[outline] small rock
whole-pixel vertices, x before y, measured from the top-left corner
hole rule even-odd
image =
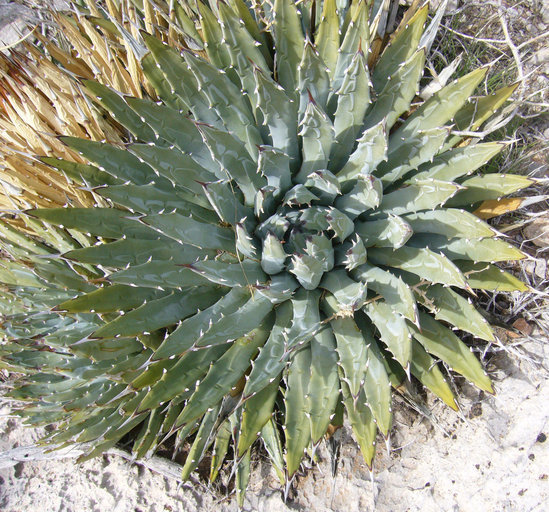
[[[524,318],[518,318],[512,325],[512,326],[523,334],[528,335],[532,334],[533,328],[533,326],[528,323]]]
[[[541,178],[549,177],[549,162],[544,155],[540,152],[532,156],[532,158],[528,166],[528,175],[532,177],[536,177]],[[549,144],[549,129],[545,129],[543,136],[544,138],[544,143]]]
[[[472,405],[472,406],[469,413],[469,418],[473,418],[476,417],[481,416],[483,411],[482,409],[482,405],[480,402]]]
[[[542,19],[545,24],[549,24],[549,5],[543,5],[541,9],[541,15]]]
[[[20,39],[25,30],[26,24],[26,20],[32,16],[32,11],[26,7],[16,4],[1,4],[0,23],[0,47],[11,45]]]
[[[457,10],[459,6],[459,0],[449,0],[446,9],[446,14],[450,13]],[[443,2],[443,0],[431,0],[430,5],[430,7],[434,10],[438,8]]]
[[[524,237],[528,240],[532,241],[536,246],[544,248],[549,248],[549,218],[545,218],[541,217],[543,218],[538,218],[533,221],[527,226],[523,230]]]
[[[538,277],[543,280],[548,278],[547,267],[547,261],[542,258],[533,259],[529,260],[524,263],[524,270],[530,274],[530,275],[534,275]]]
[[[544,63],[549,61],[549,48],[543,48],[534,53],[534,54],[532,58],[532,63],[536,65]]]

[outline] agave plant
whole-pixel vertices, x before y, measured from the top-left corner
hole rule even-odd
[[[502,149],[501,143],[481,143],[471,136],[513,92],[514,86],[471,99],[488,70],[480,68],[444,86],[426,101],[417,99],[427,53],[440,19],[437,15],[427,29],[428,5],[410,10],[388,43],[379,37],[386,1],[227,2],[178,2],[178,40],[170,38],[172,25],[130,32],[110,14],[97,11],[84,16],[107,38],[125,40],[136,77],[146,77],[148,87],[118,90],[91,78],[80,80],[91,103],[127,132],[123,145],[70,136],[59,139],[78,157],[67,159],[55,154],[41,159],[101,202],[90,207],[34,208],[17,214],[36,233],[32,236],[3,221],[2,246],[7,255],[0,267],[4,341],[0,348],[3,366],[24,374],[8,396],[25,403],[16,410],[30,425],[58,424],[43,440],[56,447],[88,442],[86,458],[100,454],[131,432],[135,457],[148,456],[173,435],[176,446],[192,441],[182,473],[186,479],[212,447],[211,478],[215,479],[227,454],[232,452],[240,501],[248,482],[252,445],[261,439],[282,482],[292,482],[305,453],[312,454],[330,427],[346,416],[367,464],[371,466],[378,432],[387,438],[391,428],[391,387],[409,386],[415,378],[452,408],[459,407],[445,374],[455,371],[489,394],[494,388],[476,356],[454,331],[462,331],[487,341],[494,339],[489,325],[468,299],[474,290],[525,290],[524,285],[493,262],[521,259],[523,255],[472,213],[478,203],[528,187],[528,178],[499,174],[481,175],[474,172]]]

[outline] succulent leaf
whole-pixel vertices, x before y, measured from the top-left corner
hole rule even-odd
[[[487,224],[472,214],[463,210],[449,209],[425,211],[407,214],[403,217],[410,226],[414,233],[428,233],[442,235],[448,238],[465,238],[472,239],[495,236],[496,232]]]
[[[343,189],[352,187],[352,181],[360,176],[367,177],[372,174],[380,162],[386,159],[387,155],[387,139],[385,125],[381,122],[364,131],[364,132],[357,142],[357,146],[354,152],[350,155],[348,160],[342,169],[336,174],[339,180]],[[350,187],[346,186],[350,181]]]
[[[387,157],[387,161],[382,163],[376,171],[376,175],[379,176],[383,183],[389,185],[403,177],[410,171],[416,169],[421,164],[432,159],[440,151],[449,131],[445,128],[435,128],[430,130],[424,130],[417,131],[414,135],[409,137],[404,143],[397,146],[394,150],[389,145],[389,151]]]
[[[205,414],[190,450],[182,470],[182,479],[187,480],[190,476],[191,472],[197,467],[204,453],[208,446],[213,440],[213,434],[219,411],[219,405]]]
[[[282,449],[282,445],[275,421],[271,418],[262,429],[261,435],[265,448],[274,467],[280,482],[284,484],[285,480],[284,465],[284,459]]]
[[[255,441],[260,433],[262,429],[271,417],[275,401],[278,393],[281,374],[261,390],[246,400],[242,412],[242,418],[240,430],[238,437],[238,456],[242,457]]]
[[[314,445],[318,444],[326,432],[340,396],[337,364],[336,343],[333,333],[328,329],[324,329],[312,338],[310,342],[311,354],[311,373],[307,398],[307,404],[311,429],[311,439]]]
[[[160,289],[171,288],[180,289],[187,286],[205,286],[212,285],[211,281],[181,264],[177,264],[170,261],[148,261],[148,262],[120,270],[110,274],[108,280],[112,283],[126,284],[132,286],[144,287]]]
[[[358,397],[353,397],[345,380],[341,380],[341,385],[345,408],[355,437],[360,447],[365,462],[371,469],[375,451],[377,428],[374,417],[367,403],[367,399],[364,390],[361,390]]]
[[[463,375],[481,389],[493,394],[493,388],[490,380],[482,368],[479,361],[460,339],[448,329],[441,324],[426,313],[420,313],[420,321],[421,329],[413,325],[410,325],[414,338],[420,342],[427,351],[440,358],[445,362],[454,370]]]
[[[337,56],[339,48],[340,36],[340,31],[337,9],[337,4],[336,0],[327,0],[323,3],[322,12],[317,33],[315,37],[316,46],[319,53],[328,70],[331,79],[333,77],[337,61]]]
[[[335,143],[332,150],[331,160],[333,169],[339,170],[346,161],[355,143],[357,134],[362,126],[364,117],[370,103],[370,83],[366,60],[360,50],[354,57],[346,71],[341,87],[337,92],[337,107],[334,116]]]
[[[287,332],[291,326],[293,313],[290,301],[286,301],[279,306],[276,310],[276,317],[268,339],[261,349],[257,358],[253,361],[252,370],[243,391],[243,396],[246,397],[252,396],[270,384],[283,369],[286,365],[285,350]]]
[[[312,172],[327,168],[331,149],[334,142],[334,128],[332,123],[327,115],[316,103],[310,95],[302,120],[299,125],[299,134],[301,137],[303,150],[302,151],[303,161],[300,169],[295,179],[300,183],[304,183]]]
[[[174,212],[167,214],[163,213],[148,215],[141,219],[144,224],[156,230],[160,233],[181,243],[191,245],[203,249],[225,250],[235,252],[235,237],[232,231],[227,228],[198,221],[184,215]]]
[[[331,98],[334,104],[336,99],[335,92],[340,90],[345,78],[345,74],[352,61],[353,58],[362,47],[363,51],[368,51],[370,34],[368,20],[368,6],[366,1],[360,1],[349,10],[351,16],[342,39],[338,52],[336,65],[332,81],[332,86],[334,93]],[[328,109],[333,112],[335,108]]]
[[[399,146],[405,142],[410,136],[420,130],[428,130],[440,127],[452,119],[455,114],[471,95],[477,86],[485,76],[487,72],[487,68],[479,68],[460,78],[443,88],[430,98],[409,117],[405,121],[394,133],[391,138],[392,148],[390,144],[390,150]]]
[[[401,278],[392,273],[366,263],[360,266],[351,273],[353,277],[367,283],[368,287],[383,296],[386,304],[412,322],[417,323],[417,308],[413,292]]]
[[[503,149],[502,143],[481,143],[483,144],[470,145],[449,150],[436,156],[431,162],[427,162],[421,165],[415,175],[407,180],[407,183],[430,178],[450,182],[465,175],[470,174],[497,154]]]
[[[220,426],[217,431],[214,443],[214,447],[212,453],[212,457],[209,480],[214,481],[217,477],[227,454],[231,437],[231,431],[228,420],[225,420]]]
[[[83,312],[96,312],[100,313],[118,311],[123,311],[135,308],[150,300],[162,297],[166,292],[144,288],[144,289],[139,288],[133,291],[131,286],[121,285],[113,285],[100,288],[92,292],[61,303],[54,309],[62,311],[67,311],[72,313]]]
[[[269,324],[267,320],[265,327],[255,329],[245,336],[237,339],[227,351],[212,365],[207,374],[200,383],[183,410],[177,421],[179,425],[185,424],[201,416],[207,411],[211,403],[218,403],[236,384],[248,366],[250,360],[257,351],[265,342],[269,333]]]
[[[372,302],[363,308],[380,334],[380,338],[385,344],[394,357],[405,370],[408,367],[411,355],[411,336],[405,318],[391,308],[388,304],[381,302]]]
[[[307,405],[307,400],[310,383],[311,349],[308,345],[296,351],[290,363],[286,377],[287,389],[284,397],[285,409],[285,420],[284,427],[286,451],[285,460],[288,475],[291,479],[298,469],[305,450],[311,439],[311,429],[308,419],[309,411]]]
[[[368,347],[367,358],[367,371],[365,372],[364,391],[368,405],[375,419],[377,427],[386,438],[392,425],[391,388],[391,383],[383,362],[383,356],[377,347],[371,326],[370,326],[361,321],[360,328]]]
[[[481,97],[462,108],[455,116],[455,122],[458,130],[476,130],[500,108],[509,98],[519,85],[514,83],[513,85],[502,88],[489,95]],[[463,139],[459,136],[455,135],[446,143],[448,147],[452,146]]]
[[[412,346],[411,371],[414,376],[419,379],[422,384],[429,389],[439,397],[454,410],[458,410],[454,395],[433,358],[432,359],[419,342],[413,339]]]
[[[191,348],[201,336],[211,328],[213,324],[219,322],[223,317],[233,313],[246,304],[250,297],[249,293],[243,288],[236,287],[215,303],[183,321],[175,330],[166,337],[155,353],[154,358],[158,360],[166,359],[185,352]]]
[[[418,50],[410,57],[408,61],[401,63],[393,74],[388,78],[379,94],[377,99],[372,105],[366,116],[364,123],[365,128],[370,128],[384,121],[387,131],[391,128],[403,113],[407,111],[411,102],[415,96],[424,70],[426,54],[424,50]]]
[[[444,203],[455,194],[459,190],[459,186],[455,184],[437,180],[427,180],[423,181],[417,181],[408,186],[389,193],[385,195],[378,209],[385,214],[389,214],[400,215],[408,213],[414,213],[418,211],[433,209]]]
[[[272,10],[273,12],[273,24],[276,61],[276,74],[277,80],[290,95],[292,99],[296,98],[298,79],[298,67],[301,61],[304,49],[304,37],[301,28],[301,23],[296,5],[293,3],[282,0],[275,0]]]
[[[242,508],[244,504],[245,495],[246,491],[249,481],[251,470],[251,450],[249,449],[236,464],[237,464],[235,475],[236,485],[237,502],[239,507]]]
[[[458,268],[447,258],[443,255],[434,252],[427,248],[415,248],[406,246],[396,250],[391,250],[384,248],[373,248],[369,250],[370,260],[379,265],[389,265],[415,274],[433,283],[439,283],[454,286],[461,288],[468,288],[465,279]]]
[[[421,303],[434,314],[435,319],[445,321],[464,331],[469,332],[479,338],[489,341],[494,341],[494,335],[489,325],[486,320],[474,307],[469,301],[451,289],[440,285],[435,285],[428,287],[419,287],[417,290],[418,301]]]
[[[112,116],[125,126],[138,139],[151,142],[155,140],[155,131],[148,125],[143,123],[138,113],[133,110],[124,100],[122,94],[104,85],[92,80],[84,80],[83,82],[86,89],[90,94],[90,96],[99,102],[104,108],[110,112]]]
[[[447,203],[447,206],[462,206],[468,204],[473,204],[482,201],[492,199],[498,199],[505,195],[513,193],[523,189],[531,185],[533,180],[523,176],[496,174],[490,174],[488,175],[471,177],[461,182],[461,186],[466,188],[467,194],[467,199],[464,199],[466,195],[460,192]]]
[[[390,214],[386,219],[374,220],[356,224],[356,232],[360,237],[365,247],[377,246],[380,247],[390,247],[397,249],[404,246],[414,232],[411,227],[403,218],[396,215]]]
[[[432,250],[443,253],[450,259],[469,259],[473,261],[486,261],[490,262],[497,261],[519,260],[525,257],[525,254],[517,248],[506,242],[492,238],[484,238],[479,240],[463,238],[451,239],[449,240],[441,235],[435,235],[430,238],[428,243],[423,234],[418,234],[411,243],[423,246],[427,246]]]
[[[397,72],[398,68],[414,54],[419,45],[428,13],[428,5],[425,5],[415,13],[413,17],[408,21],[404,29],[397,33],[385,50],[377,63],[372,76],[372,80],[374,88],[378,93],[382,91],[385,83]]]
[[[456,266],[461,270],[466,277],[469,284],[472,288],[491,291],[526,291],[530,288],[511,274],[493,265],[485,263],[463,260],[455,261]]]
[[[306,110],[311,97],[317,105],[318,104],[323,111],[326,111],[327,100],[330,89],[330,83],[327,71],[324,63],[310,42],[307,42],[304,49],[302,59],[298,67],[298,88],[300,93],[298,115],[300,120]]]

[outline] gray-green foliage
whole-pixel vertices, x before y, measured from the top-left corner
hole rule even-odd
[[[306,451],[320,442],[339,405],[343,406],[368,466],[373,460],[376,431],[387,437],[391,426],[391,388],[415,377],[454,409],[457,402],[439,366],[440,361],[489,393],[493,387],[477,358],[452,330],[454,326],[486,340],[494,339],[489,326],[465,297],[473,289],[524,289],[523,284],[491,263],[523,256],[470,212],[475,204],[530,185],[528,179],[507,175],[468,176],[502,148],[494,143],[461,145],[452,132],[456,117],[477,128],[468,100],[488,70],[479,69],[445,86],[406,117],[423,73],[425,50],[420,43],[428,8],[422,8],[401,28],[377,61],[368,63],[380,2],[301,2],[300,9],[286,0],[256,2],[250,12],[243,1],[185,3],[188,36],[206,53],[178,52],[151,35],[142,34],[147,72],[158,87],[161,102],[122,96],[96,82],[84,82],[90,99],[107,110],[133,135],[124,150],[103,143],[65,137],[64,143],[81,153],[90,165],[74,164],[49,158],[47,162],[93,190],[105,207],[30,210],[20,217],[45,237],[41,242],[2,223],[2,247],[11,257],[0,262],[4,343],[0,348],[3,366],[25,374],[10,395],[29,403],[18,411],[31,425],[60,424],[44,440],[56,446],[92,440],[95,456],[135,429],[134,455],[148,456],[166,439],[193,440],[184,471],[186,477],[213,446],[212,478],[216,477],[231,443],[234,447],[237,488],[241,499],[249,477],[250,449],[257,437],[262,440],[280,479],[292,480]]]

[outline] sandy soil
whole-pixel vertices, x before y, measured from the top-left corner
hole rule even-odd
[[[321,463],[298,478],[293,495],[285,505],[280,486],[266,464],[257,455],[244,510],[270,512],[300,510],[355,512],[413,512],[458,511],[462,512],[545,511],[549,500],[549,401],[549,385],[546,373],[527,359],[534,356],[547,361],[548,345],[535,340],[522,346],[530,356],[509,356],[503,351],[491,359],[488,366],[496,380],[497,397],[481,397],[478,391],[466,385],[462,389],[462,416],[458,415],[439,403],[433,403],[437,426],[403,405],[397,407],[391,452],[379,447],[373,480],[346,428],[339,432],[342,443],[337,474],[332,478],[330,453],[325,445],[320,451]],[[19,462],[16,466],[0,468],[0,510],[7,512],[39,511],[44,512],[81,512],[88,511],[145,512],[176,511],[187,512],[216,510],[220,512],[237,510],[236,504],[203,484],[179,484],[176,480],[167,478],[116,456],[109,455],[78,465],[69,459],[37,462]],[[0,421],[0,451],[33,443],[38,433],[21,427],[17,421],[3,417]]]

